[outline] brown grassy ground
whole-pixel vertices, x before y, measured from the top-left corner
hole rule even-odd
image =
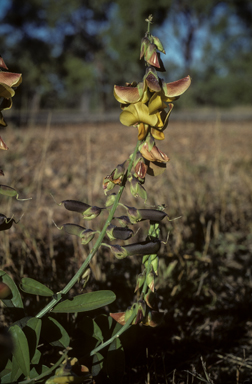
[[[252,182],[251,175],[252,155],[251,146],[252,138],[251,123],[232,124],[215,121],[202,124],[171,122],[166,132],[166,140],[158,145],[171,159],[164,174],[156,178],[147,178],[145,185],[148,195],[148,204],[166,204],[166,210],[170,218],[183,217],[161,227],[164,241],[170,229],[170,239],[160,254],[160,276],[158,281],[160,308],[165,311],[165,324],[159,331],[147,330],[149,343],[145,344],[147,334],[139,332],[142,345],[149,348],[149,371],[153,383],[172,383],[193,382],[193,376],[184,370],[196,371],[205,379],[200,356],[207,362],[207,369],[215,383],[242,383],[252,378],[252,349],[251,345],[252,319],[250,313],[252,282],[251,252],[252,248],[251,228],[252,224]],[[102,179],[133,152],[137,136],[134,129],[115,124],[81,127],[38,127],[31,129],[15,129],[10,127],[0,133],[11,150],[1,154],[1,167],[5,173],[0,182],[18,189],[21,198],[33,198],[23,202],[1,197],[1,213],[18,219],[23,215],[19,224],[0,234],[0,254],[2,267],[17,280],[24,276],[33,277],[58,290],[66,283],[88,252],[87,246],[83,248],[77,238],[66,236],[53,225],[52,219],[59,225],[69,221],[84,225],[80,217],[57,205],[51,196],[58,202],[67,199],[74,199],[98,206],[103,206],[106,200],[102,190]],[[141,260],[115,261],[108,253],[100,252],[92,263],[91,289],[108,287],[116,292],[118,299],[109,310],[115,311],[125,310],[133,299],[135,277],[141,270]],[[147,376],[145,350],[139,352],[132,363],[129,356],[126,382],[144,382]],[[133,199],[127,189],[121,201],[126,204],[144,208],[143,200]],[[85,223],[87,227],[99,229],[106,217],[105,213],[94,221]],[[144,225],[137,236],[144,240],[145,232]]]

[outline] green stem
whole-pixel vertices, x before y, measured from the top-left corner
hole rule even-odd
[[[156,224],[151,224],[149,230],[148,234],[149,236],[159,238],[160,232],[159,223],[154,223]],[[147,269],[146,267],[146,272],[145,276],[147,277],[151,269],[151,257],[154,255],[149,255],[148,260]],[[147,280],[145,277],[145,279],[141,294],[141,298],[143,298],[146,293],[148,287],[147,284]]]
[[[10,383],[8,384],[26,384],[30,383],[35,382],[49,375],[64,361],[67,356],[67,353],[69,352],[65,352],[57,362],[49,369],[45,372],[41,374],[34,378],[21,381],[18,381]]]
[[[90,353],[90,356],[92,356],[96,353],[110,344],[124,332],[129,328],[132,322],[135,318],[137,314],[137,306],[125,324],[117,333],[104,343],[100,344],[97,348],[93,349]]]
[[[127,179],[127,177],[131,170],[139,146],[142,141],[138,141],[132,156],[130,160],[128,168],[125,177],[125,181],[120,188],[117,195],[114,203],[110,211],[109,215],[99,236],[95,244],[87,258],[77,272],[65,287],[62,291],[58,292],[53,298],[36,316],[36,318],[41,318],[53,308],[55,304],[56,304],[61,300],[62,296],[68,293],[68,292],[73,286],[81,277],[87,267],[97,251],[101,244],[105,235],[108,226],[112,220],[125,186]]]

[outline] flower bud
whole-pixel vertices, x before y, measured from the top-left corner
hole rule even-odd
[[[2,299],[2,300],[7,298],[7,297],[11,295],[11,288],[10,290],[9,286],[2,282],[0,282],[0,299]]]
[[[154,145],[151,151],[149,151],[148,146],[149,145],[145,142],[140,148],[140,151],[144,158],[152,162],[156,162],[154,161],[165,163],[169,161],[170,160],[167,155],[160,150]]]
[[[162,44],[159,38],[156,37],[152,35],[151,37],[152,37],[153,42],[156,46],[159,51],[165,54],[166,54],[166,53]]]
[[[141,42],[140,55],[140,61],[142,58],[145,54],[148,47],[150,43],[149,39],[147,37],[143,37],[145,38],[142,38]]]
[[[145,81],[150,90],[154,92],[158,92],[161,91],[160,81],[156,71],[155,68],[147,68],[146,71],[146,73],[143,80]]]
[[[105,206],[108,207],[114,204],[115,200],[117,196],[115,193],[112,193],[112,194],[108,196],[106,201]]]
[[[120,239],[121,240],[127,240],[132,237],[133,233],[134,233],[131,229],[125,228],[117,227],[111,224],[110,224],[107,229],[106,232],[110,240]]]
[[[135,289],[134,293],[135,292],[139,289],[141,288],[144,283],[146,274],[146,269],[144,269],[144,271],[140,274],[138,275]]]
[[[145,319],[146,319],[144,323],[143,324],[147,326],[154,327],[155,327],[161,324],[162,321],[164,316],[163,313],[156,311],[147,310],[147,313]]]
[[[152,267],[154,272],[156,275],[157,276],[158,276],[159,262],[159,258],[156,256],[151,262]]]
[[[149,44],[145,53],[144,58],[145,56],[145,61],[150,64],[150,65],[155,67],[160,68],[160,65],[158,55],[156,51],[157,48],[155,44],[151,43],[152,44]]]
[[[137,303],[137,315],[135,319],[132,324],[138,324],[143,322],[146,312],[146,305],[144,301],[140,300]]]
[[[151,291],[154,292],[155,290],[154,285],[154,281],[155,277],[153,272],[150,272],[147,276],[146,278],[147,284]]]
[[[114,219],[117,219],[122,227],[125,227],[131,224],[132,224],[128,216],[121,216],[119,217],[114,217]]]
[[[138,180],[134,177],[132,177],[132,179],[130,181],[130,191],[131,193],[135,198],[139,196],[140,197],[146,201],[147,199],[147,193],[145,189]]]
[[[150,288],[149,288],[147,293],[146,294],[145,293],[144,300],[149,307],[152,308],[153,303],[155,298],[155,295]]]
[[[8,148],[2,138],[0,136],[0,149],[4,150],[8,150]]]
[[[115,184],[111,181],[105,177],[103,180],[103,186],[104,194],[107,195],[107,193],[115,187]]]

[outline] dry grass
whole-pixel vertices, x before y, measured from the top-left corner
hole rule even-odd
[[[249,262],[249,253],[252,249],[251,229],[252,225],[252,181],[251,176],[252,154],[251,148],[252,134],[250,123],[233,124],[216,121],[203,124],[171,122],[166,132],[166,141],[157,144],[171,159],[164,174],[156,178],[147,178],[145,185],[149,197],[148,204],[166,204],[166,211],[170,218],[183,217],[162,227],[162,233],[165,241],[168,228],[171,232],[170,239],[161,256],[161,271],[159,280],[160,306],[168,312],[166,321],[169,326],[166,337],[167,345],[163,345],[163,333],[156,334],[156,349],[150,346],[150,355],[156,365],[152,367],[158,380],[159,375],[166,375],[162,382],[177,383],[184,377],[191,383],[194,378],[173,369],[190,369],[201,353],[209,359],[210,369],[215,382],[227,384],[227,375],[232,374],[236,384],[250,376],[251,368],[246,359],[251,355],[251,319],[244,308],[249,304],[252,287],[252,269]],[[11,150],[2,154],[2,168],[6,174],[0,181],[17,189],[22,199],[32,197],[32,200],[22,202],[3,197],[1,201],[1,213],[23,219],[8,231],[0,233],[0,254],[2,266],[16,278],[28,275],[49,284],[63,285],[87,254],[88,249],[82,247],[78,239],[64,235],[53,226],[52,219],[59,225],[71,221],[84,225],[80,216],[74,215],[55,203],[50,192],[57,202],[67,199],[75,199],[102,207],[106,201],[102,189],[102,179],[127,158],[133,150],[136,140],[136,130],[115,124],[95,126],[43,127],[16,129],[8,127],[1,135]],[[136,275],[140,269],[140,261],[134,260],[126,264],[114,260],[107,252],[94,260],[92,265],[94,286],[114,288],[115,275],[127,276],[127,271],[134,274],[126,283],[132,294],[118,299],[116,310],[125,308],[133,297],[132,287]],[[142,200],[132,198],[127,188],[122,200],[125,204],[144,207]],[[239,325],[239,320],[244,330],[239,346],[232,330]],[[86,227],[96,228],[101,226],[106,214],[94,221],[85,223]],[[234,345],[224,349],[225,337],[234,338]],[[162,364],[155,361],[162,348]],[[144,229],[138,233],[139,238],[144,239]],[[240,310],[241,319],[232,313]],[[221,308],[227,310],[227,314],[221,312]]]

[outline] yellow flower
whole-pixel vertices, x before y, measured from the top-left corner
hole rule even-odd
[[[156,102],[156,100],[160,100],[160,98],[155,100],[153,104],[151,101],[152,97],[148,106],[141,102],[129,105],[123,108],[123,111],[120,116],[120,121],[123,125],[130,126],[136,126],[138,129],[138,140],[143,140],[147,136],[149,129],[153,137],[158,140],[164,140],[164,135],[163,131],[167,127],[168,123],[168,119],[173,107],[173,104],[169,104],[169,110],[167,113],[164,109],[166,108],[166,104],[162,102],[160,103]]]
[[[6,126],[6,124],[3,118],[1,111],[3,110],[10,109],[12,105],[12,98],[15,94],[15,92],[12,87],[16,87],[20,85],[22,81],[22,76],[21,74],[8,72],[0,71],[0,95],[3,99],[0,105],[0,125]],[[1,56],[0,58],[0,68],[7,69],[8,69]]]

